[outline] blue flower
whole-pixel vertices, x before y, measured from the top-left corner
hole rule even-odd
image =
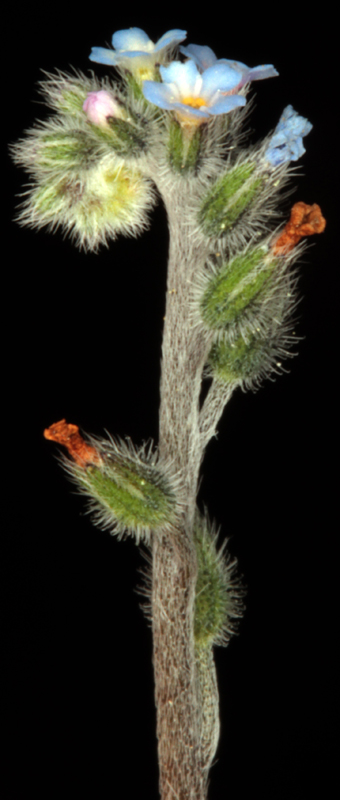
[[[246,104],[246,98],[233,94],[239,81],[239,73],[227,64],[217,63],[200,73],[193,60],[189,60],[184,64],[174,60],[168,67],[160,67],[160,73],[163,83],[146,80],[143,84],[143,93],[148,101],[161,108],[169,110],[174,110],[181,121],[186,120],[190,123],[200,124],[213,115],[228,113],[235,108]]]
[[[225,64],[237,71],[239,75],[239,82],[235,90],[236,92],[247,83],[257,80],[261,80],[279,75],[273,65],[262,65],[252,68],[250,68],[241,62],[224,59],[218,59],[213,51],[210,47],[191,44],[186,47],[180,46],[180,52],[193,60],[201,72],[216,64]]]
[[[89,57],[91,61],[121,67],[138,74],[144,71],[147,77],[153,77],[155,62],[161,61],[167,49],[173,47],[186,38],[186,31],[180,30],[170,30],[161,37],[156,44],[152,42],[144,31],[138,28],[130,28],[130,29],[118,31],[112,35],[112,45],[115,51],[99,47],[92,48],[91,53]]]
[[[290,104],[284,110],[276,127],[264,156],[265,160],[275,167],[279,166],[285,162],[296,161],[306,152],[302,141],[302,137],[307,135],[311,130],[313,126],[306,118],[298,115]]]

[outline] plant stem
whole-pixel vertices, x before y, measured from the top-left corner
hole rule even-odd
[[[161,800],[203,800],[206,796],[206,777],[203,767],[201,747],[201,711],[194,643],[194,606],[197,569],[195,548],[193,540],[193,528],[201,453],[199,423],[199,401],[203,368],[207,353],[207,342],[202,332],[189,325],[189,303],[192,280],[195,270],[203,266],[207,253],[205,244],[200,236],[193,235],[187,222],[188,187],[178,185],[162,192],[168,214],[170,237],[166,310],[163,338],[159,440],[160,459],[170,458],[181,477],[184,498],[180,523],[169,540],[169,535],[155,539],[153,546],[152,603],[153,637],[153,653]]]

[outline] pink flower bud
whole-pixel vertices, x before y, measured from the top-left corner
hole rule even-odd
[[[86,99],[83,104],[83,109],[87,115],[88,119],[96,125],[101,126],[107,125],[107,119],[111,117],[121,118],[123,117],[122,108],[109,92],[101,89],[100,91],[88,93]]]

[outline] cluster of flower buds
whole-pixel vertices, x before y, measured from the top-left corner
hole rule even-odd
[[[279,74],[272,64],[249,67],[242,62],[217,57],[210,47],[191,44],[183,46],[187,32],[179,29],[167,31],[155,44],[140,27],[115,32],[112,37],[112,49],[93,47],[89,60],[117,68],[122,78],[121,84],[108,78],[101,80],[78,73],[74,76],[61,73],[42,82],[42,94],[57,115],[30,130],[27,137],[12,147],[15,160],[27,169],[33,178],[17,220],[33,227],[47,226],[53,230],[59,226],[72,235],[80,247],[94,250],[119,234],[138,235],[148,223],[148,213],[155,200],[152,183],[157,167],[164,175],[164,166],[170,166],[169,181],[175,171],[182,176],[196,175],[203,164],[206,175],[211,174],[210,188],[200,204],[199,221],[209,236],[230,233],[239,219],[261,217],[263,206],[273,193],[277,170],[304,154],[303,138],[313,127],[290,106],[285,109],[275,130],[262,150],[237,152],[237,131],[241,113],[246,105],[249,86],[252,82],[275,77]],[[214,151],[223,153],[222,131],[238,154],[238,161],[228,160],[227,168],[217,169]],[[225,119],[225,128],[214,128],[210,123]],[[176,48],[184,60],[174,59]]]

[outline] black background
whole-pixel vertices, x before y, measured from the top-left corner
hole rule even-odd
[[[263,800],[306,798],[312,789],[322,798],[330,795],[335,762],[335,722],[338,699],[336,658],[338,562],[335,547],[337,539],[338,444],[336,424],[339,295],[335,185],[336,156],[335,101],[332,24],[320,13],[312,17],[306,9],[261,6],[248,12],[241,7],[184,11],[178,2],[165,12],[155,6],[123,13],[106,3],[87,12],[73,2],[55,8],[35,4],[19,14],[10,10],[3,68],[4,143],[15,141],[44,111],[35,87],[43,70],[78,68],[104,75],[106,68],[87,61],[92,46],[106,46],[114,31],[138,25],[155,41],[171,27],[188,30],[187,43],[209,44],[218,55],[250,64],[273,63],[281,76],[253,85],[257,104],[250,120],[252,142],[273,129],[288,102],[315,126],[306,140],[293,202],[319,203],[328,225],[324,234],[314,238],[301,263],[299,321],[299,357],[286,364],[290,372],[254,394],[237,391],[223,415],[217,440],[208,445],[200,497],[221,526],[221,540],[228,536],[248,588],[246,616],[229,648],[216,650],[221,706],[222,733],[210,786],[210,800],[241,800],[258,793]],[[80,253],[62,235],[20,228],[13,220],[16,198],[26,178],[6,157],[3,176],[6,180],[3,279],[3,397],[5,402],[2,463],[8,479],[3,490],[5,560],[5,723],[9,777],[1,792],[4,798],[61,794],[158,798],[151,636],[135,593],[144,559],[131,540],[120,542],[93,527],[54,457],[57,449],[43,438],[43,429],[63,417],[91,433],[129,435],[136,444],[152,436],[157,442],[161,340],[168,240],[165,213],[160,205],[153,213],[150,230],[139,239],[119,240],[97,255]]]

